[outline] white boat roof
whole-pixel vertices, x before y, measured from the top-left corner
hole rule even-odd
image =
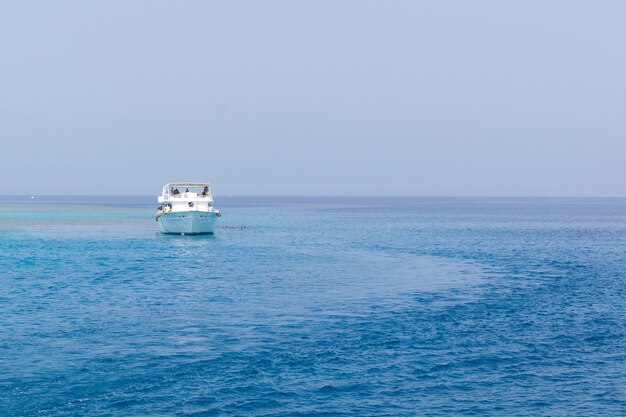
[[[177,187],[202,187],[207,186],[211,187],[209,183],[191,182],[172,182],[174,183],[169,183],[164,186],[164,188]]]

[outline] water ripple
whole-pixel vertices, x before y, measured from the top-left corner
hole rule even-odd
[[[150,205],[130,204],[4,204],[0,219],[0,407],[5,415],[91,415],[402,416],[427,415],[623,415],[626,408],[626,285],[626,203],[622,201],[501,201],[418,199],[382,204],[349,201],[293,204],[235,204],[224,211],[223,226],[214,237],[163,236],[155,232]]]

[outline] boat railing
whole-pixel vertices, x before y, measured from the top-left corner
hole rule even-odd
[[[176,198],[207,198],[207,199],[211,197],[211,194],[206,194],[189,192],[187,193],[174,194],[168,193],[163,196],[167,199]]]

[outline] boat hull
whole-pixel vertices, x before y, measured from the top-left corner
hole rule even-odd
[[[191,235],[206,234],[213,234],[218,216],[217,212],[195,211],[178,211],[174,212],[164,213],[157,220],[160,232],[167,234],[187,234]]]

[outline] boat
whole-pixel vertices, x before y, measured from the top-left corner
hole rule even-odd
[[[157,209],[156,218],[160,232],[167,234],[194,235],[214,233],[217,220],[221,216],[221,212],[213,206],[213,201],[211,185],[207,183],[176,182],[163,185],[162,194],[158,197],[158,201],[162,205]]]

